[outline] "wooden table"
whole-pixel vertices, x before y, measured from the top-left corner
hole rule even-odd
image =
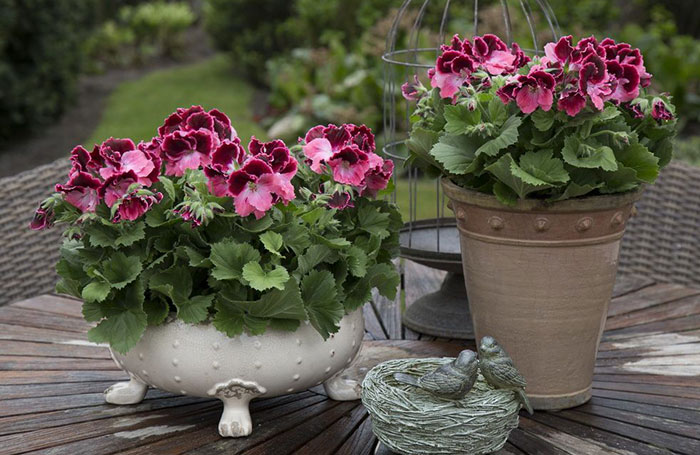
[[[220,438],[216,430],[222,404],[216,400],[177,396],[151,389],[143,403],[131,406],[115,406],[104,404],[102,391],[114,382],[126,379],[126,374],[116,368],[106,349],[86,343],[85,333],[90,325],[82,320],[78,301],[55,296],[41,296],[0,308],[0,454],[43,453],[74,455],[127,454],[327,454],[372,454],[377,445],[365,410],[359,402],[333,402],[318,389],[287,396],[256,401],[251,406],[255,430],[250,437],[236,440]],[[521,415],[519,428],[514,431],[501,454],[700,454],[700,290],[667,284],[656,284],[646,279],[626,279],[618,281],[598,358],[592,400],[583,406],[562,412],[538,412],[533,416]],[[461,347],[433,341],[400,326],[400,302],[381,302],[365,308],[367,340],[398,339],[394,341],[373,341],[412,349],[456,351]],[[437,288],[441,273],[407,262],[406,301]]]

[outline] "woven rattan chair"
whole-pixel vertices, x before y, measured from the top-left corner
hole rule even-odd
[[[629,221],[626,234],[622,242],[618,270],[622,274],[647,276],[659,282],[676,283],[700,288],[700,168],[678,162],[674,162],[664,169],[654,185],[649,186],[637,204],[637,215]]]
[[[663,171],[656,184],[649,187],[637,205],[638,213],[629,223],[622,245],[619,262],[619,273],[646,276],[660,282],[669,282],[700,287],[700,168],[674,162]],[[65,158],[0,181],[0,228],[3,241],[0,252],[0,305],[53,291],[56,280],[54,266],[58,258],[61,234],[59,228],[37,232],[28,229],[28,225],[39,202],[52,192],[55,184],[65,180],[70,164]]]
[[[0,251],[0,305],[42,294],[53,292],[56,283],[55,264],[58,258],[61,232],[58,228],[38,232],[28,229],[34,211],[40,202],[52,192],[56,183],[64,183],[71,163],[65,158],[59,160],[13,176],[0,179],[0,233],[2,240]]]

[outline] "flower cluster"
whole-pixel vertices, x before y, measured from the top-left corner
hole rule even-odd
[[[457,34],[443,50],[428,73],[433,88],[425,87],[416,76],[402,87],[403,97],[416,102],[412,118],[412,128],[406,144],[411,154],[411,162],[429,174],[443,173],[460,186],[492,194],[504,204],[513,205],[518,199],[533,198],[555,201],[588,195],[619,193],[636,189],[643,183],[652,183],[671,159],[676,128],[675,110],[668,95],[647,93],[651,78],[639,50],[609,38],[599,41],[590,36],[575,43],[570,35],[544,46],[544,55],[528,59],[515,43],[510,49],[493,34],[462,41]]]
[[[102,201],[112,210],[114,223],[122,219],[134,220],[144,213],[163,196],[159,193],[150,191],[149,187],[159,180],[161,164],[161,156],[149,144],[141,143],[136,146],[132,140],[110,138],[99,145],[95,145],[91,153],[79,145],[70,152],[72,165],[67,183],[56,185],[56,191],[62,194],[65,200],[82,212],[94,212],[98,204]]]
[[[458,35],[454,36],[449,46],[445,45],[441,47],[442,53],[437,59],[435,67],[430,69],[428,73],[432,87],[440,89],[440,95],[444,98],[453,98],[464,84],[472,82],[474,72],[481,69],[492,75],[512,74],[531,60],[520,49],[517,43],[513,43],[511,49],[497,36],[490,34],[475,36],[472,41],[466,39],[462,41]]]
[[[57,271],[60,276],[56,291],[82,299],[85,319],[98,324],[87,333],[91,342],[108,343],[116,351],[125,353],[137,343],[147,327],[164,323],[170,315],[188,324],[208,323],[231,338],[245,332],[256,336],[269,329],[294,331],[304,322],[312,326],[324,340],[339,330],[341,318],[368,302],[374,289],[392,301],[395,297],[400,278],[392,261],[398,254],[401,216],[393,203],[371,197],[387,185],[394,165],[376,155],[374,137],[367,126],[315,127],[308,135],[310,160],[303,154],[304,145],[287,146],[281,140],[261,141],[254,137],[245,146],[223,113],[194,106],[171,114],[152,139],[137,145],[129,139],[109,139],[89,152],[81,146],[72,150],[69,180],[56,186],[56,192],[41,203],[29,227],[33,229],[50,228],[54,223],[67,225]]]
[[[374,196],[386,187],[393,172],[394,165],[392,161],[383,159],[375,153],[375,139],[370,129],[364,125],[345,124],[340,126],[331,124],[326,126],[319,125],[308,131],[303,139],[299,138],[303,152],[309,163],[310,168],[317,174],[329,174],[335,183],[343,185],[348,185],[358,194],[362,196]],[[351,205],[351,195],[349,190],[335,191],[329,204],[333,207],[342,209]]]
[[[646,70],[641,52],[625,43],[617,43],[610,37],[598,43],[594,37],[583,38],[574,46],[572,36],[565,36],[555,43],[548,43],[545,47],[545,56],[536,60],[527,73],[514,76],[497,92],[504,103],[515,100],[521,111],[526,114],[534,112],[538,107],[545,111],[551,109],[556,95],[557,109],[573,117],[586,107],[588,100],[598,110],[603,110],[605,101],[610,101],[616,104],[628,103],[639,96],[640,87],[648,87],[651,76]]]

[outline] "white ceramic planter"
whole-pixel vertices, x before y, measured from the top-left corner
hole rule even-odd
[[[128,382],[115,384],[105,391],[105,401],[115,404],[133,404],[142,401],[148,386],[184,395],[219,398],[225,405],[219,426],[221,436],[236,437],[249,435],[253,430],[248,405],[251,399],[259,397],[271,397],[301,391],[322,383],[330,397],[337,400],[352,400],[360,398],[359,384],[340,378],[340,372],[351,364],[358,352],[364,335],[364,323],[361,309],[343,317],[340,323],[340,330],[325,341],[310,324],[304,324],[295,332],[269,330],[259,336],[241,335],[232,339],[218,331],[210,324],[191,325],[178,320],[170,320],[160,326],[148,328],[137,345],[125,355],[112,351],[112,356],[119,367],[127,371],[132,379]]]

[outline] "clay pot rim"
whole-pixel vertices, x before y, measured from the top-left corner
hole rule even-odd
[[[590,212],[610,210],[638,201],[647,185],[640,185],[637,189],[621,193],[606,195],[598,195],[569,199],[561,201],[551,201],[535,199],[519,199],[514,207],[502,204],[494,195],[480,192],[458,186],[447,177],[441,177],[441,183],[445,194],[453,201],[476,206],[510,212]]]

